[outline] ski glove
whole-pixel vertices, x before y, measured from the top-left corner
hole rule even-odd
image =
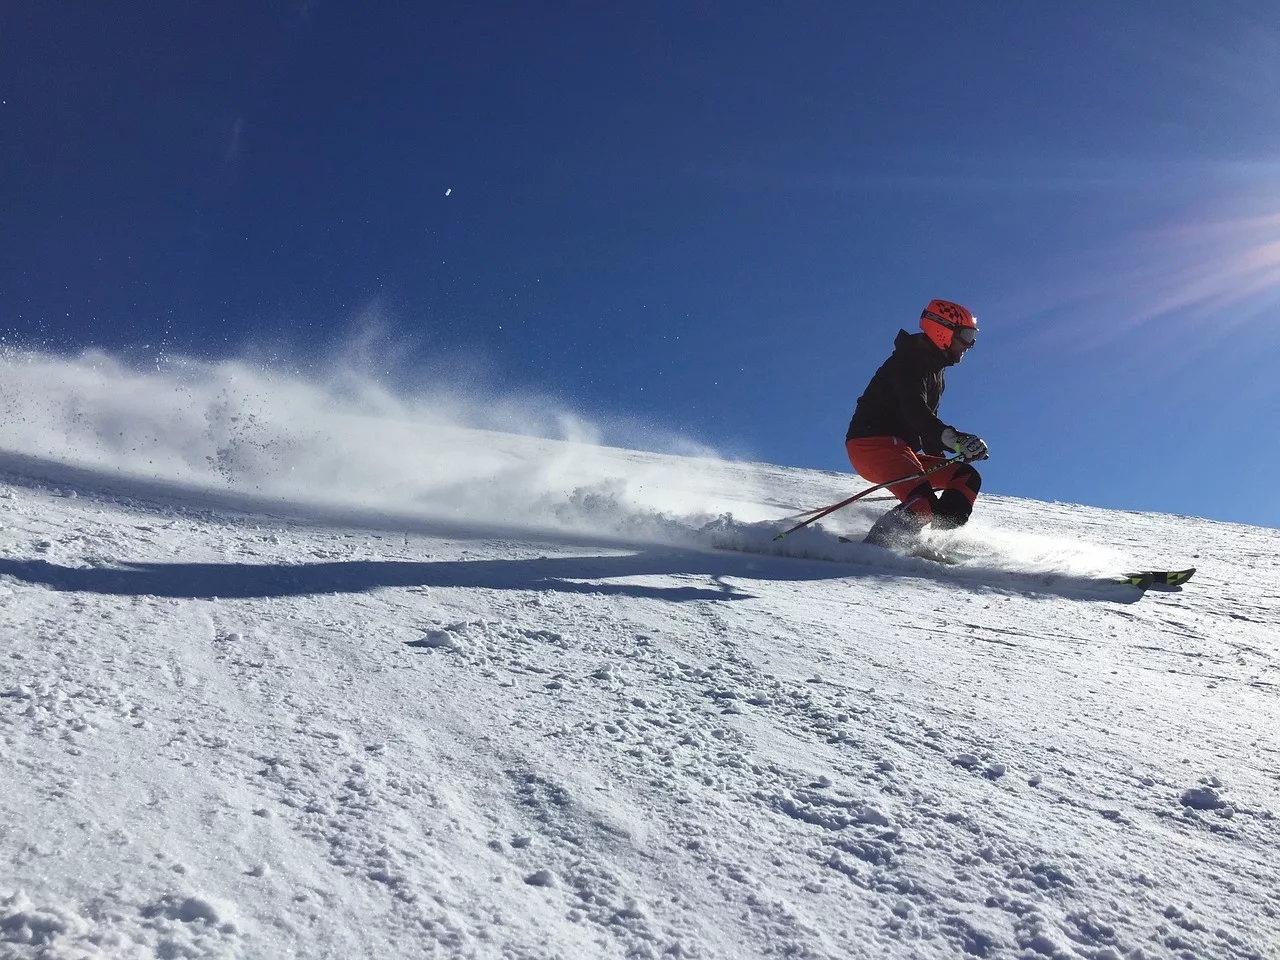
[[[959,432],[949,426],[944,428],[941,434],[941,439],[944,446],[960,455],[966,461],[976,461],[986,459],[988,455],[988,448],[985,442],[975,435]]]

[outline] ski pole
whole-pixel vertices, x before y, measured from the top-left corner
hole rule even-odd
[[[956,464],[966,462],[962,456],[943,461],[919,472],[872,486],[842,501],[814,511],[808,511],[812,515],[775,536],[774,540],[780,540],[789,534],[810,524],[878,490],[901,483],[923,478],[937,471]]]
[[[782,523],[787,523],[792,521],[801,519],[820,512],[825,509],[825,506],[804,511],[781,518],[775,522]]]
[[[824,506],[788,515],[776,521],[778,523],[786,523],[804,518],[822,511],[827,508]],[[864,502],[883,502],[896,501],[897,497],[890,495],[883,495],[881,496],[866,497]]]

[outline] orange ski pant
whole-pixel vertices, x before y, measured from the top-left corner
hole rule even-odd
[[[898,437],[869,437],[846,440],[846,451],[853,469],[862,477],[873,484],[885,483],[899,477],[911,476],[943,462],[948,458],[918,453]],[[924,484],[935,490],[958,490],[971,506],[977,498],[971,480],[975,471],[969,464],[960,463],[937,471],[924,478],[917,478],[889,486],[889,490],[901,501],[905,501]]]

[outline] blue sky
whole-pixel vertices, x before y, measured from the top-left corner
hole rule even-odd
[[[1273,352],[1280,330],[1280,10],[1274,2],[641,4],[557,3],[312,3],[8,5],[0,16],[0,324],[10,341],[69,350],[91,345],[140,356],[160,349],[219,358],[263,342],[300,365],[371,318],[406,352],[408,378],[456,357],[459,372],[518,390],[544,390],[591,418],[639,417],[745,457],[842,471],[844,426],[867,379],[931,297],[959,300],[979,315],[980,343],[950,375],[942,418],[989,441],[993,456],[983,469],[988,492],[1280,526],[1274,418],[1280,399]]]

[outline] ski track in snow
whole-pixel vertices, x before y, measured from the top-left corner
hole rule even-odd
[[[987,497],[975,530],[949,541],[974,558],[954,570],[834,541],[875,514],[869,506],[776,545],[761,517],[844,496],[849,477],[758,465],[689,461],[689,484],[728,488],[747,520],[623,510],[613,495],[565,490],[560,532],[351,510],[182,491],[93,472],[11,457],[0,476],[0,826],[0,957],[747,957],[1266,958],[1280,949],[1277,867],[1277,532],[1201,521]],[[1125,559],[1152,565],[1188,560],[1201,570],[1185,590],[1140,594],[1093,580]],[[659,456],[613,450],[621,472]]]

